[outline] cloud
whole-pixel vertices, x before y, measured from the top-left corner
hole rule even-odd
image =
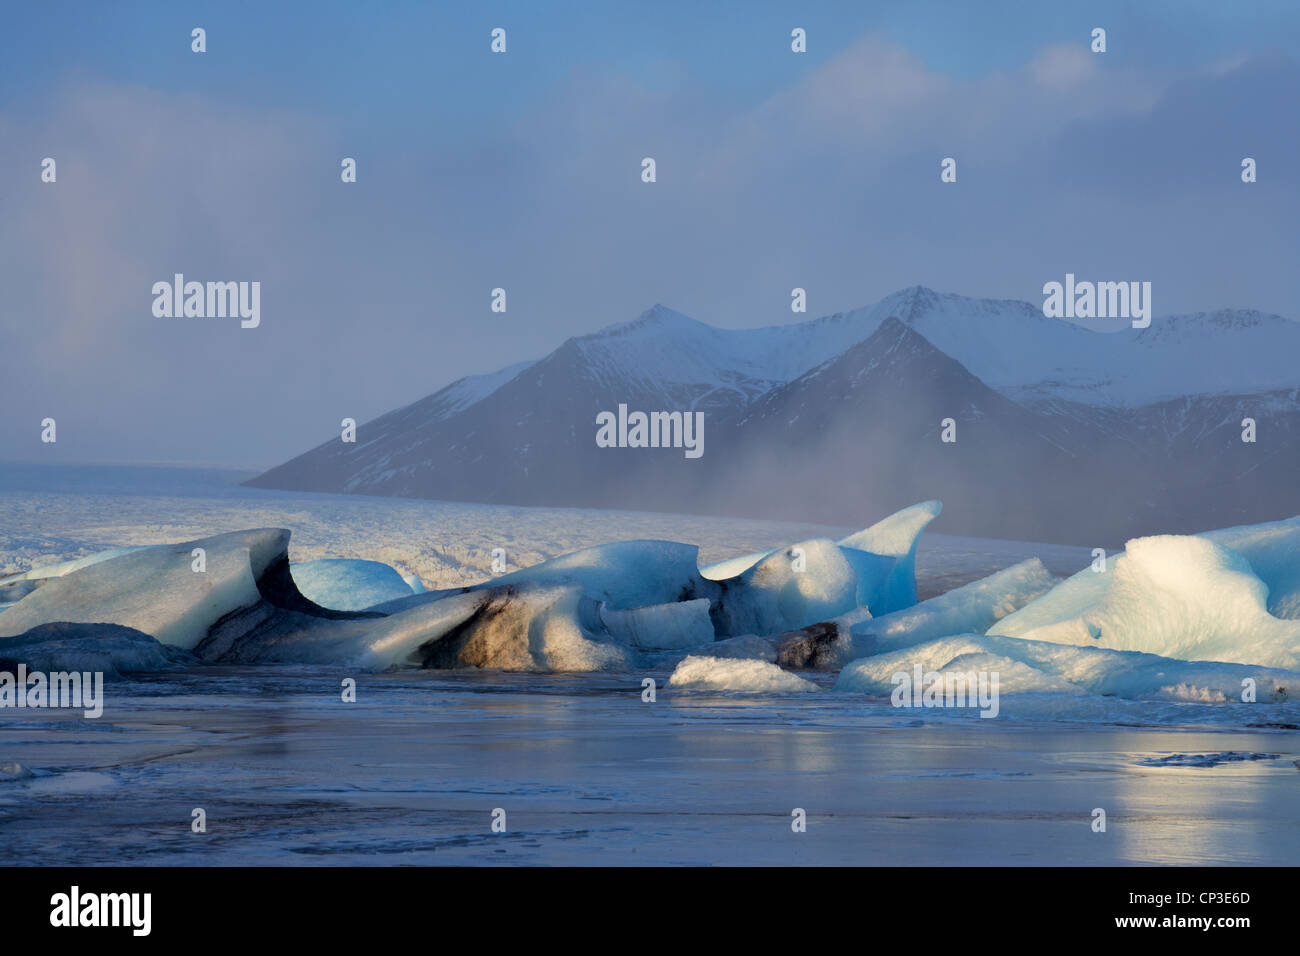
[[[1172,73],[1089,54],[1084,44],[1044,47],[1019,68],[958,81],[878,35],[867,35],[772,96],[741,108],[675,64],[662,61],[639,73],[588,65],[533,100],[534,109],[464,133],[447,126],[434,148],[404,147],[401,128],[369,142],[344,141],[335,119],[252,106],[104,81],[73,80],[39,117],[0,116],[0,162],[14,173],[0,185],[0,253],[11,267],[1,368],[7,410],[0,437],[13,458],[50,454],[33,442],[40,417],[60,411],[60,454],[73,458],[187,458],[272,464],[327,438],[346,415],[363,421],[461,376],[547,353],[565,338],[629,318],[658,300],[716,325],[749,326],[789,322],[790,288],[807,288],[812,315],[857,307],[914,282],[968,294],[1036,298],[1043,282],[1066,273],[1154,281],[1157,313],[1238,305],[1292,312],[1298,188],[1280,172],[1295,163],[1297,134],[1279,122],[1300,88],[1295,60],[1258,54]],[[194,279],[261,280],[264,324],[250,332],[233,323],[154,319],[150,287],[179,271]],[[344,154],[358,158],[359,183],[342,186],[337,165]],[[1259,159],[1261,183],[1239,183],[1240,155]],[[58,184],[39,183],[40,158],[58,159]],[[958,159],[958,184],[939,183],[939,160]],[[488,311],[490,289],[508,288],[509,312]],[[643,156],[658,160],[658,183],[639,181]]]

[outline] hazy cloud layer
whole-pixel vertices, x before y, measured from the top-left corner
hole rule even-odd
[[[745,108],[669,61],[636,78],[616,67],[583,66],[515,111],[503,102],[500,125],[422,130],[408,150],[344,140],[341,118],[278,109],[274,88],[256,108],[84,76],[67,79],[47,113],[0,115],[0,253],[6,266],[0,457],[276,463],[327,438],[344,415],[363,421],[458,377],[547,353],[567,337],[629,319],[658,300],[712,324],[742,327],[790,322],[789,289],[807,288],[810,315],[854,308],[915,282],[965,294],[1040,299],[1043,282],[1064,276],[1152,280],[1156,314],[1243,305],[1300,317],[1293,285],[1300,201],[1295,180],[1300,73],[1295,60],[1266,50],[1180,69],[1141,69],[1073,45],[1046,45],[1019,68],[960,79],[932,70],[907,51],[872,33],[762,102]],[[150,287],[180,271],[195,280],[260,280],[262,326],[243,331],[236,320],[154,318]],[[57,449],[39,444],[39,421],[49,415],[60,422]],[[1259,183],[1242,185],[1238,166],[1245,155],[1259,160]],[[339,183],[340,157],[358,158],[359,183]],[[958,159],[958,184],[939,183],[939,160]],[[58,184],[39,182],[41,157],[58,159]],[[506,287],[510,311],[490,313],[489,291]],[[657,159],[658,183],[640,183],[641,157]]]

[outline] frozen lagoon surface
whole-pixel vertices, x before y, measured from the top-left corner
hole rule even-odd
[[[0,710],[0,768],[17,761],[36,775],[0,781],[0,863],[94,864],[1112,864],[1292,864],[1300,853],[1299,702],[1237,706],[1052,694],[1004,694],[998,719],[980,719],[975,712],[894,709],[886,699],[836,693],[752,695],[670,689],[669,671],[535,675],[478,671],[367,673],[288,666],[206,667],[111,682],[99,721],[60,711]],[[264,525],[291,526],[294,561],[341,556],[385,561],[436,589],[487,578],[493,546],[526,565],[588,544],[649,536],[700,543],[701,561],[718,560],[787,541],[854,530],[666,515],[466,505],[259,491],[234,487],[229,475],[171,470],[0,466],[0,570],[22,570],[103,550]],[[1057,575],[1086,566],[1091,550],[924,535],[916,561],[922,599],[1036,555]],[[356,703],[342,703],[339,684],[348,676],[358,680]],[[191,833],[191,810],[206,810],[207,834]],[[807,811],[807,832],[790,829],[794,807]],[[643,678],[657,680],[657,701],[642,702]],[[1093,809],[1107,812],[1107,832],[1092,832]],[[491,832],[495,808],[506,811],[506,833]],[[835,675],[804,672],[827,690]]]
[[[456,671],[360,675],[357,703],[340,702],[340,675],[295,668],[216,668],[113,684],[102,719],[87,722],[53,712],[7,712],[0,720],[0,763],[14,759],[42,775],[0,785],[0,863],[231,865],[570,864],[1293,864],[1300,850],[1299,754],[1294,731],[1217,725],[1214,705],[1071,700],[1068,711],[1050,695],[1007,695],[998,719],[893,709],[887,702],[851,696],[798,694],[762,698],[666,691],[662,672],[655,703],[641,701],[641,674],[535,675]],[[1296,705],[1259,705],[1260,721],[1300,721]],[[1165,759],[1175,753],[1199,758],[1233,752],[1271,755],[1261,760]],[[207,812],[207,834],[190,832],[193,808]],[[807,832],[792,832],[792,809],[807,811]],[[1107,832],[1090,829],[1096,807],[1107,809]],[[506,810],[506,833],[491,832],[492,812]]]

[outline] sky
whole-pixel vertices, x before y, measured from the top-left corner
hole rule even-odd
[[[363,422],[463,376],[546,355],[567,338],[628,320],[658,302],[720,327],[760,327],[861,307],[914,283],[967,295],[1042,301],[1042,284],[1065,277],[1151,281],[1156,315],[1243,306],[1300,318],[1297,300],[1300,6],[1289,2],[949,3],[914,1],[860,3],[41,3],[10,9],[0,41],[0,438],[0,459],[274,465],[337,434],[343,416]],[[261,282],[261,324],[154,316],[152,286],[178,272],[193,280]],[[790,289],[807,289],[808,315],[790,313]],[[341,158],[357,159],[357,183],[340,182]],[[957,183],[940,183],[942,158],[957,159]],[[1258,182],[1240,182],[1244,156],[1258,161]],[[1107,52],[1090,52],[1092,28],[1107,29]],[[792,28],[807,30],[807,53],[790,51]],[[58,421],[55,445],[39,441],[44,418]],[[207,30],[207,53],[191,52],[192,28]],[[506,29],[507,52],[490,52],[492,28]],[[491,289],[506,288],[507,312],[491,312]],[[641,182],[641,160],[655,158],[657,182]],[[57,160],[57,182],[41,182],[43,158]]]

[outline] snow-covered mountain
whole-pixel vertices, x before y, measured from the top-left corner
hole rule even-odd
[[[1300,357],[1300,322],[1246,310],[1155,318],[1148,329],[1101,332],[1045,316],[1026,302],[972,299],[913,286],[864,309],[790,325],[746,330],[717,329],[659,305],[626,323],[569,340],[541,360],[465,379],[360,427],[355,445],[333,439],[249,482],[262,487],[512,503],[762,515],[845,523],[922,498],[947,498],[944,525],[950,531],[1112,544],[1147,530],[1195,529],[1300,512],[1296,355]],[[621,404],[634,410],[703,411],[707,427],[704,458],[687,460],[679,449],[598,448],[594,417]],[[956,444],[939,442],[939,421],[951,417],[959,424]],[[1258,443],[1239,440],[1244,417],[1257,420]]]
[[[1298,381],[1296,356],[1300,356],[1300,322],[1248,309],[1156,317],[1147,329],[1120,328],[1114,331],[1096,331],[1070,321],[1044,317],[1041,306],[1018,300],[976,299],[914,287],[896,293],[869,307],[838,316],[866,337],[887,317],[896,316],[990,386],[1019,401],[1062,399],[1106,406],[1132,407],[1181,396],[1207,394],[1243,394],[1294,387]]]

